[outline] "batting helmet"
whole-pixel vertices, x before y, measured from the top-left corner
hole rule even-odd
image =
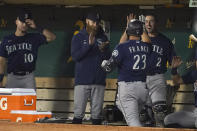
[[[138,36],[138,37],[142,35],[143,31],[143,26],[142,22],[136,19],[130,21],[126,30],[127,35],[130,36]]]

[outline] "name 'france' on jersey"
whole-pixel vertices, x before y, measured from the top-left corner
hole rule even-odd
[[[35,66],[36,62],[38,49],[40,45],[46,43],[46,37],[43,35],[39,33],[28,33],[24,36],[16,36],[15,34],[11,34],[11,35],[5,37],[0,45],[0,56],[7,58],[8,61],[7,66],[7,71],[8,73],[15,72],[24,71],[28,71],[30,72],[35,70]]]
[[[167,70],[167,62],[171,63],[172,59],[172,57],[176,55],[174,48],[174,46],[169,39],[162,34],[159,33],[156,37],[150,37],[152,46],[152,51],[150,59],[150,68],[149,73],[154,74],[154,73],[158,73],[161,74],[166,72]]]
[[[151,51],[150,46],[151,48],[151,44],[136,40],[130,40],[126,42],[118,45],[112,53],[112,56],[116,63],[117,63],[118,69],[118,81],[132,82],[135,81],[145,81],[146,77],[146,73],[145,73],[148,63],[149,56]]]

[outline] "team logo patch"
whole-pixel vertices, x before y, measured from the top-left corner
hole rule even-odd
[[[112,52],[112,56],[117,57],[118,55],[118,50],[115,50]]]

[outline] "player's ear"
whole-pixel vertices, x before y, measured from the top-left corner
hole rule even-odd
[[[16,26],[17,25],[19,21],[18,18],[18,16],[15,21]]]
[[[89,22],[87,18],[86,20],[86,24],[90,23]]]
[[[18,22],[17,23],[17,18],[15,21],[16,26]]]

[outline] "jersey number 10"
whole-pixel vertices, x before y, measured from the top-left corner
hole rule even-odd
[[[33,62],[34,58],[33,59],[33,54],[31,53],[27,54],[24,54],[24,63],[29,63]]]

